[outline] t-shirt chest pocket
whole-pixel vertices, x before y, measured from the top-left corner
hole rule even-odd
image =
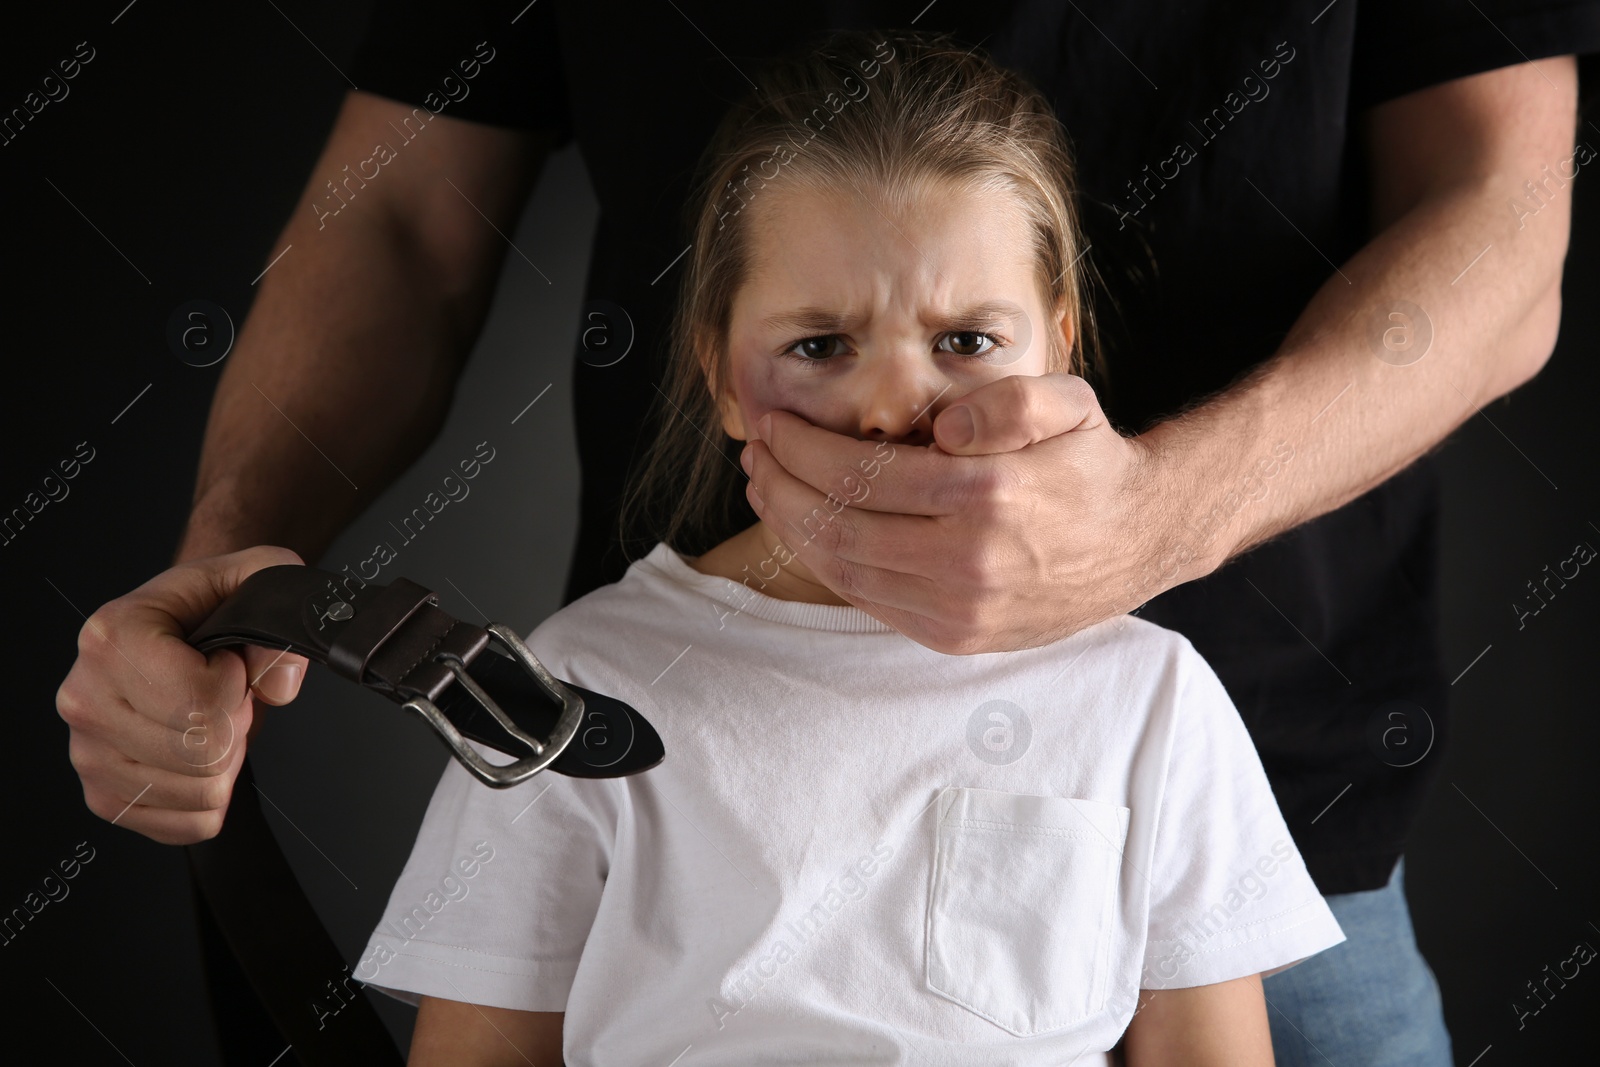
[[[1026,1036],[1067,1027],[1101,1010],[1106,1005],[1119,874],[1130,809],[1097,800],[1015,794],[982,789],[952,788],[940,798],[926,928],[926,980],[929,988],[1015,1035]]]

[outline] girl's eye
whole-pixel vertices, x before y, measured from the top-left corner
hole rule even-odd
[[[984,356],[1007,346],[1007,342],[994,334],[971,330],[947,332],[938,342],[938,350],[966,357]],[[782,354],[805,363],[820,363],[838,354],[838,347],[842,340],[839,335],[820,335],[797,341]]]
[[[991,334],[975,331],[956,331],[945,335],[944,341],[948,341],[951,347],[943,349],[962,356],[974,356],[983,355],[1003,345],[1001,341]],[[989,348],[980,347],[984,342],[988,342]]]
[[[793,354],[802,361],[813,362],[825,359],[834,354],[834,348],[839,339],[837,335],[822,335],[800,340],[790,347],[785,354]]]

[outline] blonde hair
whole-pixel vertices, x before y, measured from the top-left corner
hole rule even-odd
[[[668,341],[666,381],[652,408],[658,427],[654,443],[631,476],[622,502],[620,530],[657,529],[660,540],[687,556],[698,556],[757,520],[746,500],[737,455],[744,445],[724,433],[716,400],[727,375],[731,306],[751,264],[745,205],[773,181],[838,192],[869,191],[905,203],[928,181],[952,182],[965,189],[1010,195],[1024,209],[1047,309],[1066,310],[1075,340],[1068,349],[1059,329],[1049,328],[1049,369],[1083,375],[1097,367],[1097,339],[1077,210],[1070,143],[1049,101],[1025,79],[944,33],[837,31],[778,57],[762,71],[757,86],[725,115],[699,161],[693,193],[685,205],[684,223],[692,238]]]

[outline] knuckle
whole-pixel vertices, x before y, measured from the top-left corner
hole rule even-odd
[[[865,570],[854,562],[840,558],[833,564],[836,575],[844,589],[861,596],[866,596],[862,592],[861,580]]]
[[[838,519],[825,505],[812,510],[811,521],[816,522],[815,539],[819,542],[822,549],[830,554],[836,554],[839,546],[839,524]]]
[[[221,779],[225,784],[221,787],[226,791],[231,791],[231,781],[229,777],[233,762],[223,757],[202,759],[197,755],[193,758],[185,758],[182,765],[182,772],[200,781],[209,782]],[[216,806],[208,803],[207,807]]]
[[[950,656],[965,656],[973,654],[977,650],[970,646],[969,642],[962,638],[952,636],[945,641],[944,646],[939,650]]]
[[[989,518],[991,522],[1014,525],[1018,514],[1030,514],[1037,505],[1040,490],[1032,481],[1028,470],[997,464],[993,474],[993,479],[988,495],[990,509]]]
[[[949,621],[933,623],[928,630],[925,643],[936,651],[946,655],[956,656],[969,654],[972,650],[969,646],[970,640],[962,627]]]
[[[109,821],[116,817],[123,805],[115,803],[115,798],[104,792],[86,784],[83,790],[85,805],[91,813],[102,820]]]
[[[199,813],[185,821],[186,843],[194,843],[215,838],[220,832],[224,823],[225,810],[217,809]]]
[[[995,463],[978,464],[971,475],[968,488],[969,504],[982,509],[992,509],[1000,500],[1007,488],[1007,479],[1000,465]]]
[[[853,556],[860,545],[861,534],[857,520],[850,514],[849,509],[845,509],[832,518],[830,536],[830,546],[837,556]]]
[[[110,646],[107,631],[114,623],[112,618],[113,612],[108,604],[98,609],[86,618],[77,635],[77,649],[80,656],[93,658]]]
[[[986,462],[972,462],[956,468],[946,477],[942,478],[932,488],[938,513],[966,521],[972,518],[973,509],[979,506],[986,496],[991,479],[990,464]]]
[[[74,680],[70,678],[57,689],[55,701],[58,716],[74,731],[82,730],[87,724],[89,716],[89,705],[80,695]]]
[[[198,722],[209,735],[227,734],[222,721],[245,702],[248,680],[242,661],[237,655],[221,658],[232,662],[220,670],[208,670],[193,679],[186,698],[175,711],[173,721],[176,728],[184,732]]]
[[[1004,515],[1004,504],[994,495],[996,490],[985,490],[974,495],[963,504],[960,519],[961,525],[969,537],[963,547],[969,550],[979,545],[996,532]]]
[[[838,533],[836,516],[832,515],[825,506],[818,506],[802,519],[799,529],[803,542],[817,544],[825,553],[832,553],[836,550]]]
[[[80,778],[86,782],[94,778],[100,765],[93,752],[92,746],[86,744],[80,734],[74,733],[69,736],[68,753],[69,762]]]
[[[988,651],[987,646],[981,635],[966,630],[952,638],[953,654],[966,656]]]
[[[972,495],[972,485],[970,477],[963,477],[957,472],[962,469],[945,467],[938,479],[929,483],[923,491],[929,494],[931,506],[936,514],[948,516],[959,516],[967,506]]]
[[[1001,396],[1003,403],[1003,416],[1025,421],[1030,416],[1036,414],[1039,406],[1037,391],[1031,387],[1032,378],[1022,375],[1009,375],[1001,379]]]
[[[225,809],[230,801],[234,782],[231,775],[217,775],[198,780],[195,795],[196,809],[202,814]]]

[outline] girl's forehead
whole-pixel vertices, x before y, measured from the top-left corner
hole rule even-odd
[[[860,318],[893,313],[946,314],[978,304],[1000,302],[1016,305],[1034,295],[1038,269],[1023,212],[1009,197],[946,187],[908,204],[895,205],[856,193],[795,189],[770,198],[750,221],[749,272],[735,302],[735,315],[754,315],[763,320],[807,309],[829,311]]]
[[[887,196],[870,187],[854,187],[842,190],[793,184],[766,188],[750,206],[749,231],[751,252],[788,257],[796,249],[814,250],[825,254],[842,246],[926,259],[930,248],[946,253],[961,252],[968,256],[983,255],[1012,245],[1029,231],[1026,211],[1017,198],[995,189],[973,189],[946,182],[926,182],[915,186],[915,195]]]

